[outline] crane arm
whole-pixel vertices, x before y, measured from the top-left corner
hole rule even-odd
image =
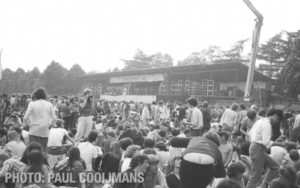
[[[243,0],[245,3],[257,17],[255,28],[253,34],[252,42],[252,46],[250,62],[249,66],[248,71],[246,86],[244,95],[245,99],[250,97],[253,81],[255,67],[256,59],[258,48],[259,41],[261,28],[263,23],[263,17],[252,4],[250,1],[251,0]]]
[[[263,22],[263,18],[262,14],[259,13],[259,12],[253,5],[249,0],[243,0],[245,3],[251,10],[261,22],[262,20]]]

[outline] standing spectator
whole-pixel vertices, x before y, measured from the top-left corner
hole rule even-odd
[[[188,98],[187,101],[188,105],[190,109],[190,122],[188,124],[191,128],[191,135],[194,136],[201,136],[203,133],[203,116],[201,111],[197,108],[197,103],[198,105],[197,99],[193,98]]]
[[[299,113],[295,115],[295,119],[294,123],[293,128],[294,129],[299,126],[300,126],[300,113]]]
[[[53,106],[50,102],[46,101],[46,90],[43,88],[38,88],[38,89],[34,91],[33,95],[34,101],[30,103],[24,117],[24,122],[29,128],[29,142],[36,142],[41,143],[42,146],[44,151],[46,151],[48,140],[49,132],[49,128],[53,125],[54,125],[56,121],[56,117]]]
[[[210,110],[208,108],[208,102],[206,101],[202,104],[201,111],[203,115],[203,133],[205,133],[209,131],[211,127],[211,123],[210,125],[211,119]]]
[[[271,141],[272,133],[272,125],[278,125],[282,121],[283,117],[283,112],[278,109],[271,109],[269,113],[267,118],[263,118],[257,121],[253,126],[250,132],[250,139],[251,143],[249,151],[252,162],[250,177],[249,182],[248,180],[247,188],[256,188],[259,181],[260,181],[261,175],[263,171],[265,165],[268,169],[268,170],[264,178],[264,180],[261,186],[263,188],[267,187],[276,174],[279,167],[276,161],[273,160],[266,152],[267,148],[269,148],[275,143]]]
[[[161,99],[158,104],[158,105],[155,110],[155,114],[154,121],[157,123],[164,122],[167,118],[167,107],[165,106],[163,101]]]
[[[62,117],[64,121],[64,126],[66,130],[70,130],[71,126],[70,127],[71,119],[70,104],[68,100],[66,98],[64,104],[62,107]]]
[[[0,123],[1,127],[3,122],[4,122],[4,113],[6,108],[6,104],[4,100],[3,99],[2,95],[0,95]]]
[[[249,140],[250,139],[249,137],[249,133],[252,127],[256,121],[260,119],[260,117],[256,115],[256,112],[252,110],[249,110],[247,113],[247,117],[246,117],[242,120],[240,130],[241,134],[245,136],[245,140]]]
[[[179,104],[177,105],[179,105],[177,109],[178,111],[178,119],[180,123],[185,117],[186,115],[186,110],[182,103],[180,101]]]
[[[154,100],[151,105],[151,119],[154,119],[155,117],[155,113],[156,111],[155,110],[157,106],[157,104]]]
[[[70,120],[70,125],[69,129],[72,130],[70,129],[76,128],[77,120],[78,120],[79,106],[78,106],[76,102],[75,104],[75,98],[73,95],[70,100],[70,107],[69,105],[70,111],[70,115],[71,113]]]
[[[236,126],[237,126],[238,114],[237,112],[239,107],[235,102],[234,104],[232,104],[231,108],[226,109],[222,116],[220,123],[222,127],[223,130],[229,132],[231,135]]]
[[[143,123],[143,126],[146,126],[151,117],[150,114],[151,108],[150,104],[148,104],[144,106],[142,110],[142,119],[141,119]]]
[[[3,99],[5,103],[5,107],[4,114],[2,119],[2,123],[1,121],[2,125],[4,121],[5,121],[6,117],[10,115],[10,106],[11,102],[10,104],[10,99],[8,95],[7,94],[3,94]]]
[[[241,103],[243,104],[240,104],[240,111],[238,113],[238,117],[237,124],[240,125],[242,120],[247,116],[247,112],[245,104]]]
[[[78,120],[77,131],[75,138],[75,142],[81,141],[80,140],[80,139],[89,137],[88,136],[88,135],[92,129],[93,125],[93,115],[92,115],[94,108],[94,103],[92,93],[93,92],[89,89],[85,89],[84,92],[84,99],[83,103],[80,104],[81,109],[80,112],[80,116]]]

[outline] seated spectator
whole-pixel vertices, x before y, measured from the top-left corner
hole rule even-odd
[[[124,159],[125,160],[121,161],[122,165],[121,166],[121,172],[124,172],[130,168],[130,163],[133,156],[141,149],[140,146],[136,145],[132,145],[128,147],[125,152]]]
[[[165,143],[161,141],[162,142],[157,142],[154,147],[158,157],[159,157],[160,164],[158,165],[160,165],[160,169],[163,169],[164,166],[168,164],[168,162],[171,158],[170,157],[170,153],[167,149]]]
[[[296,184],[297,176],[296,172],[292,167],[288,166],[286,167],[281,167],[279,170],[279,178],[272,180],[270,188],[297,188],[298,186]]]
[[[72,187],[74,187],[83,188],[84,184],[83,182],[80,182],[80,173],[82,173],[86,170],[86,166],[85,161],[79,156],[81,156],[80,151],[77,147],[71,147],[69,151],[69,158],[67,166],[68,171],[71,171],[72,173],[72,179],[75,181],[69,182],[68,181],[67,186]]]
[[[115,142],[116,140],[115,135],[115,131],[112,130],[107,133],[107,137],[104,142],[103,147],[104,153],[108,152],[110,151],[110,147],[111,143]]]
[[[238,183],[232,180],[225,179],[223,180],[218,184],[216,188],[243,188]]]
[[[293,149],[287,154],[286,154],[282,162],[282,166],[286,166],[285,167],[289,166],[293,167],[295,164],[295,163],[299,161],[300,157],[300,156],[297,150]]]
[[[7,131],[5,129],[1,128],[0,129],[0,146],[5,146],[7,143]]]
[[[145,174],[149,166],[148,159],[149,158],[145,155],[137,155],[133,157],[130,163],[130,168],[123,173],[122,175],[123,175],[126,177],[133,177],[138,176],[139,173]],[[142,182],[133,182],[129,180],[128,181],[128,182],[117,183],[115,186],[115,188],[144,188],[144,183]],[[128,178],[126,179],[125,177],[126,181]]]
[[[83,142],[78,145],[78,149],[80,150],[81,158],[85,161],[86,165],[86,170],[88,171],[92,171],[98,168],[95,162],[97,158],[103,154],[100,147],[95,146],[95,145],[97,141],[98,133],[95,131],[91,131],[88,136],[88,140],[87,142]]]
[[[159,160],[158,156],[154,155],[149,155],[148,158],[149,166],[145,175],[145,183],[144,181],[145,188],[151,188],[159,186],[163,188],[168,186],[167,185],[167,184],[165,176],[159,168]]]
[[[228,167],[227,171],[227,175],[228,179],[232,180],[240,184],[242,186],[240,187],[245,187],[245,183],[243,177],[244,171],[245,173],[245,168],[242,163],[238,162],[235,162],[231,163]]]
[[[16,157],[20,158],[22,157],[24,152],[26,148],[26,145],[21,141],[20,136],[16,131],[13,130],[8,132],[8,138],[9,142],[7,143],[5,147],[5,151],[12,157]]]
[[[27,154],[27,158],[29,162],[28,168],[24,169],[25,174],[26,173],[34,173],[30,176],[35,178],[35,174],[41,174],[43,178],[44,177],[43,181],[39,182],[35,182],[29,179],[28,180],[25,184],[25,186],[32,185],[36,185],[40,187],[47,188],[52,188],[52,186],[49,177],[50,170],[48,166],[43,163],[43,156],[41,152],[37,151],[32,151]]]
[[[180,178],[179,172],[181,161],[181,156],[175,156],[170,162],[169,172],[165,174],[167,174],[166,178],[167,184],[169,188],[181,188],[183,187],[181,183]]]
[[[278,164],[282,164],[282,162],[284,158],[287,153],[287,152],[286,148],[285,148],[281,146],[271,146],[270,153],[270,157],[274,159]],[[279,139],[275,140],[278,142],[281,140]]]
[[[122,155],[123,153],[122,158],[123,160],[125,152],[127,150],[128,146],[132,145],[133,143],[132,139],[128,138],[124,138],[120,140]]]
[[[144,149],[141,153],[145,155],[157,155],[156,151],[154,149],[146,148],[148,149]]]
[[[110,151],[104,154],[101,165],[100,170],[102,172],[105,174],[105,178],[108,178],[108,174],[111,173],[117,173],[119,169],[119,166],[122,155],[121,150],[121,145],[118,141],[114,141],[116,142],[111,143],[110,147]]]
[[[219,147],[220,150],[222,155],[223,162],[225,167],[227,167],[231,161],[233,152],[233,147],[231,143],[229,142],[228,141],[230,135],[227,132],[223,131],[219,133],[219,134],[221,141],[221,145]]]

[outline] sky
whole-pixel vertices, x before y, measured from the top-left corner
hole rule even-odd
[[[0,46],[3,50],[2,61],[2,67],[14,70],[20,67],[27,71],[37,66],[42,72],[53,59],[69,69],[75,63],[79,64],[87,72],[95,71],[102,72],[115,67],[123,68],[125,63],[120,59],[131,59],[139,48],[149,55],[158,52],[170,54],[176,62],[185,58],[193,52],[197,52],[212,45],[216,45],[226,49],[230,48],[235,42],[242,39],[251,38],[255,24],[254,15],[242,0],[8,0],[0,0]],[[259,10],[264,17],[264,24],[261,30],[261,44],[282,30],[295,31],[300,29],[300,0],[252,0],[252,4]],[[251,42],[247,42],[245,52],[250,51]]]

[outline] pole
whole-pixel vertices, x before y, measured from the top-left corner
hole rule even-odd
[[[252,50],[250,60],[250,64],[248,70],[247,80],[245,92],[244,96],[245,98],[250,97],[251,93],[252,86],[253,82],[255,66],[257,54],[257,50],[259,42],[260,34],[262,23],[262,21],[258,20],[257,20],[256,24],[256,28],[254,31],[253,37]]]
[[[261,28],[263,23],[263,17],[256,9],[249,0],[243,0],[244,2],[251,10],[256,16],[257,18],[254,32],[253,33],[252,45],[252,49],[248,71],[246,86],[244,96],[245,98],[249,98],[251,94],[251,89],[252,89],[254,73],[256,60],[257,52],[259,41]]]

